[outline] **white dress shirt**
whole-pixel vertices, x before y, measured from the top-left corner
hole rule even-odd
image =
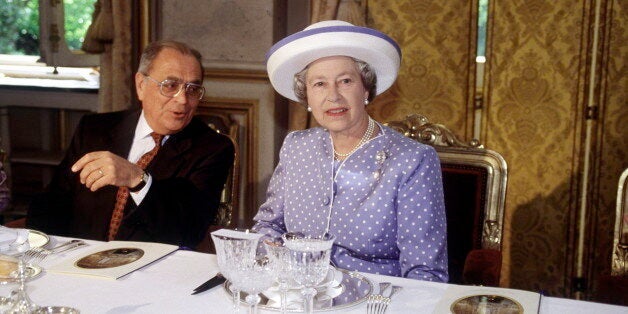
[[[153,131],[146,121],[144,112],[142,109],[135,131],[132,145],[127,160],[133,163],[137,163],[141,156],[153,149],[155,145],[153,138],[150,135]],[[146,184],[140,191],[129,194],[138,206],[146,195],[152,183],[152,177],[148,173]],[[162,140],[161,145],[165,143],[169,137],[167,134]]]

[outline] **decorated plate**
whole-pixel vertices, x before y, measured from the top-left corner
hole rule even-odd
[[[453,302],[450,309],[452,313],[457,314],[490,313],[519,314],[523,314],[524,310],[520,303],[508,297],[497,295],[474,295],[461,298]]]

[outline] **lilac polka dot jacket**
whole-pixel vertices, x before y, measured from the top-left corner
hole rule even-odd
[[[328,232],[336,236],[331,259],[335,266],[349,270],[435,281],[448,282],[447,261],[446,222],[440,164],[437,154],[433,148],[410,139],[387,127],[379,125],[381,132],[343,161],[334,161],[332,141],[328,131],[321,128],[313,128],[289,133],[281,147],[280,159],[269,184],[266,200],[254,218],[256,223],[253,229],[270,236],[279,236],[287,231],[299,231],[309,234],[320,234]]]

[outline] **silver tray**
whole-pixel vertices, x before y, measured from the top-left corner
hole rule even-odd
[[[371,281],[359,273],[337,268],[337,272],[343,276],[340,280],[323,288],[317,288],[318,292],[314,299],[314,312],[335,310],[351,307],[364,302],[373,291],[373,285]],[[260,294],[261,300],[258,307],[268,310],[276,311],[280,311],[280,304],[279,293],[275,287]],[[289,298],[287,312],[303,312],[303,300],[298,289],[290,289],[288,293]],[[230,281],[226,281],[223,286],[226,293],[231,297],[231,285]],[[240,302],[245,303],[246,293],[241,291],[240,298]]]

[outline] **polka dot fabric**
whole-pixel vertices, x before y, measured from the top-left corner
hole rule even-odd
[[[255,217],[255,230],[273,236],[278,236],[287,231],[300,231],[309,234],[320,234],[328,231],[336,236],[331,263],[341,268],[364,272],[443,282],[448,280],[447,266],[446,219],[443,196],[440,162],[437,154],[433,148],[410,139],[387,127],[380,125],[380,134],[364,145],[338,165],[334,176],[334,163],[331,136],[322,127],[289,133],[285,140],[280,153],[280,160],[271,179],[266,200]]]

